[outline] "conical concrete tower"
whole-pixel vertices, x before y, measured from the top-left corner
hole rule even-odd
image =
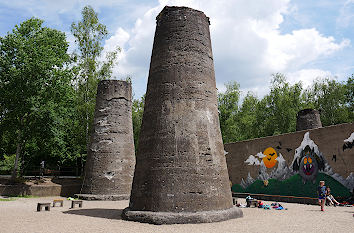
[[[319,111],[312,109],[304,109],[300,111],[299,111],[297,115],[296,130],[297,131],[312,129],[318,128],[322,127],[321,118],[320,120],[320,115]]]
[[[157,17],[157,23],[151,60],[142,126],[140,134],[136,165],[129,207],[124,210],[122,215],[123,219],[158,224],[195,223],[221,221],[242,216],[242,211],[233,206],[228,174],[219,123],[217,104],[217,95],[209,28],[209,19],[202,12],[185,7],[165,7]]]
[[[131,97],[132,91],[130,83],[124,81],[114,80],[103,80],[98,85],[93,129],[92,129],[85,170],[84,182],[81,194],[76,195],[83,199],[94,200],[116,200],[129,199],[133,177],[135,162],[134,141],[133,137],[132,116],[132,104]]]

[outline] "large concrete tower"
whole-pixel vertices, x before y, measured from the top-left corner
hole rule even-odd
[[[320,115],[319,111],[312,109],[304,109],[300,111],[299,111],[297,115],[296,130],[297,131],[312,129],[318,128],[322,127],[321,118],[320,120]]]
[[[78,195],[81,199],[98,200],[114,200],[129,199],[134,171],[135,160],[132,119],[132,105],[131,96],[132,92],[130,83],[124,81],[114,80],[103,80],[98,85],[93,129],[92,129],[85,170],[85,174],[82,193]]]
[[[137,159],[129,207],[123,211],[123,218],[128,220],[160,224],[193,223],[221,221],[242,216],[242,211],[232,205],[232,199],[218,116],[216,86],[209,28],[209,19],[202,12],[185,7],[165,7],[158,16],[150,67],[143,119],[139,141]]]

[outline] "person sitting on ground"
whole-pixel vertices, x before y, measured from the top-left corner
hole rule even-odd
[[[330,204],[335,206],[338,205],[339,205],[339,203],[333,196],[332,194],[331,196],[331,191],[329,186],[327,186],[326,189],[326,199],[328,200]]]
[[[317,191],[318,195],[319,204],[321,207],[321,211],[324,211],[325,200],[326,196],[326,190],[325,181],[320,181]]]

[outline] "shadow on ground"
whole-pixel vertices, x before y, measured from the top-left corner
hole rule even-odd
[[[321,212],[319,208],[318,210],[307,210],[305,211],[312,212]],[[343,212],[354,213],[354,211],[345,211]],[[326,211],[326,207],[324,210]],[[341,208],[341,207],[340,206],[340,208]],[[339,208],[338,207],[338,209],[339,209]]]
[[[346,211],[344,212],[353,213],[354,215],[354,211]]]
[[[106,209],[98,208],[95,208],[91,209],[80,209],[64,211],[62,212],[66,214],[82,215],[92,217],[104,218],[109,219],[118,219],[116,220],[122,219],[121,216],[123,210],[121,209]]]

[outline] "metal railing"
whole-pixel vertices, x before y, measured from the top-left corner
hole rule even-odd
[[[46,166],[43,170],[40,166],[35,166],[31,167],[27,167],[26,169],[20,171],[20,174],[22,174],[22,176],[35,176],[33,177],[42,176],[51,176],[55,177],[60,176],[81,176],[82,172],[82,168],[80,167],[51,167],[47,168]],[[0,175],[11,175],[11,171],[7,170],[0,170]]]

